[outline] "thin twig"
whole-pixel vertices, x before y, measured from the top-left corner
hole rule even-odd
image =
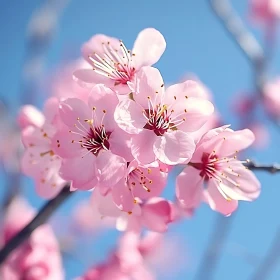
[[[213,232],[209,240],[208,245],[198,269],[196,274],[193,280],[209,280],[214,279],[215,268],[216,269],[228,235],[231,229],[231,225],[232,225],[234,216],[229,217],[225,217],[218,213],[217,216]]]
[[[268,252],[264,258],[255,271],[252,277],[251,276],[251,280],[263,280],[270,279],[270,274],[275,267],[279,261],[280,255],[279,253],[280,249],[280,227],[277,231],[275,236],[270,246],[270,248]]]
[[[19,247],[23,242],[27,240],[35,229],[46,222],[56,209],[70,196],[72,192],[69,191],[69,187],[67,184],[56,197],[48,201],[42,208],[31,222],[27,225],[19,232],[12,238],[8,241],[4,247],[0,250],[0,264],[2,264],[12,251]]]
[[[256,171],[265,171],[273,174],[279,172],[280,172],[280,164],[278,164],[276,163],[271,165],[267,164],[259,164],[251,160],[247,160],[247,162],[243,164],[248,168],[248,169]]]
[[[263,64],[265,60],[264,53],[263,49],[253,35],[248,31],[244,25],[242,20],[235,12],[231,6],[229,0],[210,0],[210,5],[216,15],[221,22],[223,27],[224,27],[234,41],[243,52],[246,58],[249,59],[249,62],[255,65]]]

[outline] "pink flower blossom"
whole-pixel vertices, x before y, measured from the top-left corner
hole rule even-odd
[[[101,83],[111,88],[119,94],[129,94],[131,91],[128,86],[134,79],[135,74],[144,66],[148,66],[152,65],[158,61],[165,50],[166,44],[164,38],[160,32],[152,28],[147,28],[140,32],[136,40],[132,51],[127,50],[127,49],[123,42],[115,38],[99,34],[92,37],[82,48],[82,52],[84,57],[93,68],[94,69],[81,69],[74,72],[74,77],[78,80],[80,80],[85,83],[96,84]]]
[[[175,207],[172,202],[159,197],[154,197],[149,199],[145,201],[141,201],[140,199],[135,199],[134,208],[129,212],[124,212],[119,209],[114,202],[113,198],[111,193],[108,193],[104,196],[99,193],[98,190],[95,190],[92,196],[92,203],[96,205],[98,209],[100,214],[105,217],[116,217],[116,226],[118,230],[123,231],[133,231],[137,232],[141,231],[142,227],[145,227],[152,231],[160,232],[164,232],[168,229],[168,224],[176,220],[177,218],[177,212]]]
[[[165,92],[162,78],[159,71],[155,68],[149,67],[143,67],[137,75],[133,96],[133,100],[127,99],[120,102],[115,112],[115,118],[120,127],[129,133],[133,134],[131,147],[133,156],[142,164],[147,164],[153,162],[157,159],[166,164],[171,165],[188,162],[193,154],[195,147],[193,139],[188,132],[192,132],[198,130],[207,120],[214,110],[212,103],[206,100],[195,97],[198,89],[199,85],[192,81],[187,81],[183,83],[172,85]]]
[[[45,198],[51,198],[57,195],[61,188],[65,185],[65,181],[59,176],[59,171],[61,164],[61,158],[55,154],[52,148],[52,138],[56,132],[56,127],[51,122],[55,120],[55,114],[53,115],[53,119],[46,120],[44,115],[37,111],[36,114],[29,114],[29,123],[34,125],[26,126],[22,131],[22,140],[25,147],[25,151],[21,161],[21,166],[22,172],[26,175],[34,178],[36,190],[39,195]],[[35,126],[32,118],[36,118],[37,115],[41,115],[40,118],[44,120],[44,124],[39,127]],[[56,107],[51,106],[47,109],[57,111]],[[46,115],[50,115],[50,111],[49,113]]]
[[[280,78],[278,78],[266,84],[264,88],[264,94],[263,99],[265,108],[270,115],[276,118],[280,118],[280,100],[279,96],[280,84]]]
[[[168,174],[166,172],[162,172],[159,166],[157,165],[153,167],[145,167],[138,164],[136,160],[132,160],[129,164],[127,168],[126,174],[112,189],[112,193],[113,199],[116,204],[122,211],[131,212],[134,207],[135,199],[139,198],[142,200],[144,200],[160,195],[162,191],[166,184]]]
[[[277,0],[250,0],[250,5],[252,18],[256,21],[260,22],[264,22],[268,24],[272,24],[275,20],[280,18],[280,2]]]
[[[117,126],[113,116],[114,110],[119,101],[113,91],[103,85],[95,85],[88,98],[88,105],[78,98],[70,98],[61,102],[59,111],[61,119],[64,124],[64,129],[60,129],[54,137],[53,146],[54,151],[63,158],[60,174],[64,179],[72,182],[72,188],[87,190],[94,188],[98,183],[105,193],[111,187],[124,177],[127,162],[132,160],[130,149],[130,137]]]
[[[73,80],[73,72],[78,68],[91,68],[89,64],[85,61],[81,59],[71,62],[65,65],[56,69],[55,73],[52,78],[49,82],[51,84],[50,91],[51,95],[54,96],[60,100],[64,100],[68,98],[78,98],[82,100],[87,101],[90,89],[80,84]]]
[[[258,197],[260,192],[260,184],[253,173],[249,170],[245,168],[241,161],[237,160],[236,155],[237,152],[246,148],[251,145],[254,140],[254,134],[248,129],[238,131],[234,131],[225,126],[210,131],[204,135],[198,144],[195,152],[189,164],[177,178],[176,183],[176,194],[179,201],[185,209],[191,210],[197,208],[201,201],[204,200],[209,204],[211,208],[225,215],[230,215],[238,207],[238,200],[252,201]],[[202,186],[205,185],[205,190]]]
[[[0,268],[0,279],[2,280],[64,280],[64,275],[62,267],[62,260],[60,255],[58,243],[50,226],[48,225],[42,225],[35,230],[27,241],[10,254],[8,258]],[[2,231],[2,238],[4,244],[32,219],[34,215],[34,211],[23,199],[16,198],[9,207],[5,216]],[[18,219],[18,213],[21,213],[20,219]]]

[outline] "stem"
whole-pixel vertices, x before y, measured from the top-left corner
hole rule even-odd
[[[56,197],[48,201],[41,209],[31,222],[25,226],[25,227],[6,243],[4,247],[0,251],[0,264],[2,264],[12,251],[19,247],[23,242],[27,240],[35,229],[46,222],[49,218],[62,203],[73,193],[69,191],[69,185],[66,185],[60,192]]]
[[[251,160],[247,160],[247,162],[243,164],[249,169],[252,170],[260,171],[264,171],[268,172],[272,174],[279,172],[280,172],[280,164],[278,164],[276,163],[271,165],[267,164],[259,164]]]

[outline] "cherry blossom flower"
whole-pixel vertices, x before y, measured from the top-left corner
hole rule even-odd
[[[51,102],[54,100],[50,100],[51,104],[46,103],[50,112],[46,115],[50,116],[52,112],[53,118],[46,119],[42,113],[38,112],[35,114],[31,114],[25,118],[25,123],[33,124],[26,127],[22,130],[22,141],[25,147],[25,151],[21,161],[21,166],[22,172],[26,175],[34,178],[35,182],[36,192],[41,196],[45,198],[51,198],[57,195],[61,188],[65,185],[65,181],[59,176],[59,171],[61,164],[61,158],[54,153],[52,146],[52,138],[55,134],[57,129],[52,123],[55,119],[55,115],[52,111],[57,111],[56,104]],[[31,119],[33,118],[37,118],[38,114],[44,121],[43,125],[38,127],[36,122]],[[20,116],[24,115],[26,111],[26,106],[20,114]],[[36,111],[36,110],[29,107],[29,111]],[[28,117],[30,119],[27,123]]]
[[[135,199],[139,198],[142,200],[144,200],[160,195],[162,191],[166,184],[167,178],[167,172],[162,172],[158,164],[151,167],[147,167],[139,165],[135,159],[128,164],[126,174],[112,189],[112,193],[113,199],[116,204],[122,211],[131,212],[134,207]]]
[[[32,233],[29,239],[9,255],[7,259],[0,268],[0,279],[5,280],[64,280],[64,274],[62,266],[62,261],[59,250],[59,246],[55,236],[50,226],[46,224],[39,227]],[[5,215],[2,227],[2,243],[6,243],[11,238],[33,218],[34,214],[34,210],[22,199],[16,198],[9,206]],[[20,219],[18,219],[18,214],[21,213]]]
[[[116,226],[118,230],[123,231],[133,231],[137,232],[141,231],[142,227],[148,228],[149,230],[159,232],[164,232],[168,229],[168,224],[174,221],[178,218],[177,210],[173,203],[160,197],[154,197],[149,199],[145,201],[141,201],[140,199],[135,199],[133,208],[130,212],[125,212],[119,209],[114,202],[112,195],[112,193],[108,193],[104,196],[96,189],[93,193],[91,201],[93,205],[97,205],[98,211],[102,217],[116,217]]]
[[[140,32],[131,51],[127,49],[123,42],[115,38],[99,34],[92,37],[82,48],[82,53],[84,57],[93,68],[94,69],[81,69],[74,72],[74,76],[76,79],[85,83],[96,84],[101,83],[111,88],[119,94],[128,94],[131,92],[129,85],[134,79],[135,74],[144,66],[149,66],[154,64],[159,60],[165,49],[166,45],[164,38],[160,32],[152,28],[147,28]]]
[[[88,190],[93,188],[98,184],[103,192],[107,192],[109,188],[116,184],[124,175],[127,162],[132,160],[129,143],[131,138],[117,126],[113,116],[114,110],[119,101],[113,91],[103,85],[95,85],[88,98],[88,105],[78,98],[70,98],[60,103],[60,109],[59,111],[61,119],[64,124],[64,129],[60,129],[54,137],[53,146],[54,151],[64,159],[60,171],[61,177],[72,182],[72,187],[77,189]]]
[[[252,201],[258,197],[260,192],[260,184],[253,173],[244,166],[241,161],[237,160],[236,155],[238,151],[246,148],[252,144],[254,140],[254,135],[250,130],[246,129],[238,131],[234,131],[228,128],[228,126],[224,126],[210,131],[204,135],[198,144],[195,152],[189,164],[177,178],[176,183],[176,194],[179,201],[185,209],[191,210],[197,208],[201,201],[204,200],[209,204],[211,208],[225,215],[230,215],[238,207],[238,200]],[[205,190],[202,186],[205,185]]]
[[[133,95],[133,100],[127,99],[120,102],[115,112],[115,118],[118,124],[121,128],[129,133],[134,134],[132,138],[131,148],[133,156],[142,164],[147,164],[153,162],[157,159],[166,164],[173,165],[188,162],[193,154],[195,147],[194,141],[188,132],[193,132],[199,129],[207,120],[214,110],[212,103],[204,99],[196,98],[196,93],[199,89],[199,85],[192,81],[187,81],[183,83],[172,85],[165,92],[162,78],[159,71],[155,68],[151,67],[144,67],[138,73]]]

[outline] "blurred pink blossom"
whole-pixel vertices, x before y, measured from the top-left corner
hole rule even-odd
[[[28,240],[10,254],[8,258],[0,268],[0,279],[2,280],[64,280],[64,274],[62,266],[62,260],[60,254],[59,246],[55,236],[50,226],[46,224],[39,227],[33,232]],[[16,198],[9,206],[5,215],[2,227],[2,243],[4,244],[12,237],[33,218],[35,212],[27,203],[27,202],[20,198]],[[20,212],[20,219],[17,218]]]

